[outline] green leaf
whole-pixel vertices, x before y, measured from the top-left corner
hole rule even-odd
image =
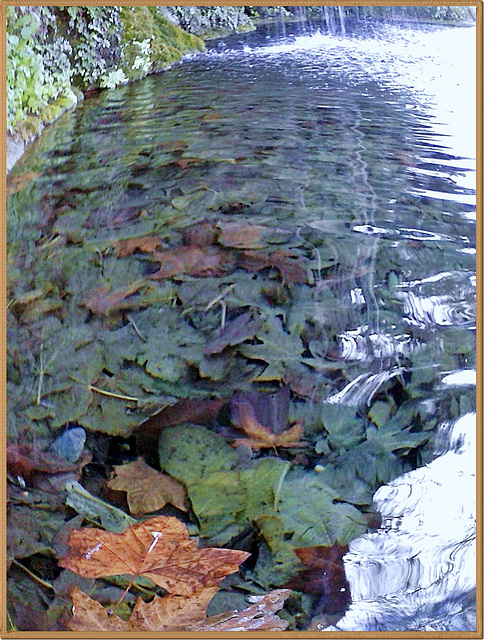
[[[322,424],[328,433],[331,443],[339,449],[348,449],[356,443],[362,440],[365,432],[364,422],[355,416],[355,411],[354,407],[340,404],[325,403],[320,404],[320,416]]]
[[[67,493],[66,504],[73,508],[76,512],[82,515],[87,519],[95,522],[97,521],[108,531],[119,533],[124,532],[127,527],[136,523],[136,520],[120,510],[92,495],[77,482],[70,481],[66,485]]]

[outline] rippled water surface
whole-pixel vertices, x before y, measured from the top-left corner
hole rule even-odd
[[[311,295],[298,297],[297,287],[285,309],[287,330],[307,321],[307,347],[320,365],[320,400],[351,406],[364,414],[386,393],[397,406],[406,400],[419,407],[419,424],[435,430],[475,410],[475,310],[476,278],[474,81],[475,73],[475,28],[376,27],[341,39],[316,31],[284,34],[274,28],[210,43],[208,53],[193,56],[162,74],[91,97],[51,126],[15,167],[12,177],[33,169],[39,175],[29,187],[28,211],[19,193],[9,204],[10,237],[24,250],[37,240],[31,229],[52,206],[59,212],[51,235],[66,234],[74,244],[81,235],[95,247],[127,233],[119,221],[133,211],[144,212],[129,224],[129,234],[162,233],[169,244],[180,228],[205,218],[225,222],[242,222],[275,227],[283,249],[287,233],[310,266]],[[395,574],[381,578],[387,589],[403,594],[420,587],[413,577],[394,587]],[[420,458],[406,460],[406,470],[431,461],[433,447]],[[471,592],[467,579],[461,592],[455,582],[456,598]],[[367,628],[392,628],[376,621]],[[358,597],[375,600],[375,593]],[[471,624],[466,617],[459,631]],[[467,491],[474,493],[472,476]]]

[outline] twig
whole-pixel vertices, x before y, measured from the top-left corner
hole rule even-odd
[[[220,302],[220,303],[222,307],[221,326],[222,331],[223,330],[225,326],[226,316],[227,305],[226,304],[222,299]]]
[[[52,584],[49,583],[45,581],[36,575],[32,572],[26,567],[15,559],[12,559],[12,564],[13,564],[24,570],[30,577],[43,586],[52,590],[55,592],[55,589]]]
[[[11,628],[9,629],[6,630],[8,631],[15,631],[17,630],[12,620],[8,611],[7,609],[6,613],[7,617],[7,621],[9,624]]]
[[[40,347],[40,355],[39,357],[40,361],[39,378],[39,382],[37,392],[37,398],[36,403],[38,406],[41,404],[42,390],[44,374],[43,361],[43,334]]]
[[[234,289],[236,285],[237,284],[233,283],[226,288],[205,307],[205,311],[207,311],[217,303],[222,300],[223,297],[233,289]]]
[[[131,315],[127,313],[127,318],[133,327],[135,331],[142,341],[147,342],[148,340],[140,331]]]
[[[291,462],[287,462],[283,470],[280,475],[275,489],[274,502],[274,510],[278,513],[278,506],[280,498],[280,494],[282,489],[282,485],[286,475],[289,470],[291,466]]]
[[[106,396],[115,398],[128,401],[139,402],[139,399],[135,397],[127,396],[107,391],[103,390],[92,385],[88,385],[87,387],[89,391],[93,391]]]

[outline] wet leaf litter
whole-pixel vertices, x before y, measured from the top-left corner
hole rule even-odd
[[[306,227],[287,219],[271,220],[257,214],[266,204],[257,189],[212,191],[202,180],[172,197],[156,216],[147,208],[125,207],[114,212],[92,204],[90,210],[45,200],[42,215],[27,252],[22,239],[9,254],[8,354],[9,358],[9,548],[11,599],[18,603],[27,589],[38,589],[38,607],[45,615],[44,628],[86,630],[272,630],[305,628],[315,615],[330,619],[343,611],[350,598],[341,560],[347,542],[369,529],[372,495],[377,487],[411,467],[409,460],[427,441],[434,423],[422,419],[418,385],[426,385],[425,372],[410,385],[403,375],[388,380],[366,407],[341,406],[327,400],[353,380],[351,365],[338,353],[337,325],[326,310],[335,304],[334,288],[339,268],[351,259],[342,254],[337,264],[330,248]],[[200,157],[190,150],[190,141],[175,140],[158,159],[159,167],[186,174],[211,164],[237,166],[238,159],[227,157]],[[132,559],[102,555],[110,544],[124,551],[128,535],[138,550]],[[157,579],[174,549],[186,553],[169,578]],[[12,183],[11,198],[19,198],[39,175],[32,173]],[[201,562],[207,579],[198,585],[179,573],[198,574]],[[217,553],[238,558],[220,566]],[[64,196],[65,202],[80,197],[76,192]],[[77,441],[51,445],[60,438]]]

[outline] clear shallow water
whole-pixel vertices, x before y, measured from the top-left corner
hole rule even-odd
[[[410,30],[391,26],[342,39],[322,34],[288,34],[280,41],[262,31],[213,43],[208,53],[192,57],[163,74],[91,98],[48,129],[12,172],[12,178],[32,169],[39,175],[9,203],[9,238],[22,253],[40,241],[36,225],[53,209],[57,214],[50,239],[65,235],[74,246],[81,239],[97,250],[109,239],[160,232],[169,244],[182,227],[205,218],[275,226],[283,239],[289,233],[310,264],[313,279],[310,297],[295,297],[286,307],[288,328],[310,323],[309,348],[320,366],[320,400],[352,406],[363,416],[378,402],[390,398],[399,405],[404,398],[418,408],[420,424],[444,425],[475,409],[475,389],[472,385],[456,383],[475,369],[475,166],[474,93],[475,29]],[[395,550],[397,569],[379,582],[378,591],[400,595],[403,608],[392,611],[401,626],[409,609],[407,594],[417,588],[413,575],[395,584],[396,574],[409,557]],[[406,471],[435,457],[434,446],[405,461]],[[472,588],[466,580],[462,591],[457,580],[450,589],[457,600]],[[445,542],[448,554],[464,543],[458,533]],[[134,210],[145,212],[126,227],[117,222]],[[469,556],[460,556],[452,571],[468,569]],[[365,590],[356,580],[351,588],[355,598]],[[475,488],[471,474],[466,485],[472,497]],[[369,630],[386,624],[372,618]],[[80,280],[80,296],[88,292]]]

